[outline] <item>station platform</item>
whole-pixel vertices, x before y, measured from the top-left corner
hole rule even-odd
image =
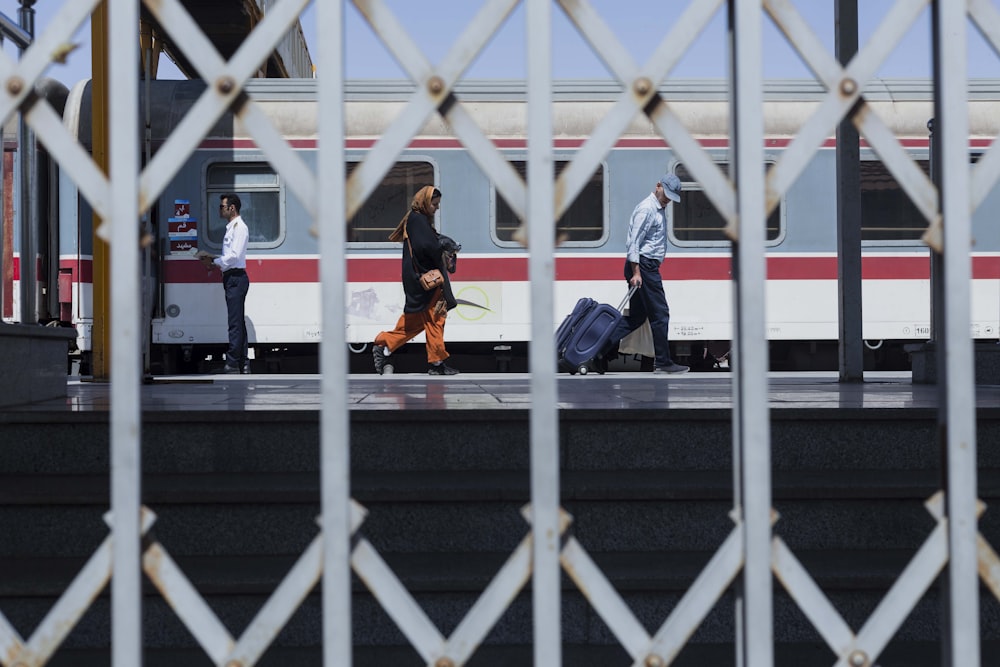
[[[531,500],[531,375],[514,373],[467,373],[449,377],[404,373],[348,375],[350,494],[367,512],[358,532],[378,553],[419,607],[438,628],[455,628],[529,532],[521,511]],[[194,585],[235,630],[250,623],[317,535],[321,492],[321,376],[302,374],[156,376],[142,386],[142,498],[156,514],[155,536]],[[559,376],[559,504],[573,519],[571,530],[644,628],[660,627],[733,531],[733,376],[727,372],[663,376],[639,372],[611,372],[603,375]],[[909,373],[866,373],[864,383],[839,383],[836,372],[769,374],[771,484],[775,529],[852,628],[862,628],[936,526],[924,503],[941,489],[944,465],[940,439],[940,387],[913,382]],[[103,518],[111,502],[110,387],[108,383],[69,378],[65,398],[0,409],[0,533],[13,536],[0,550],[0,607],[12,618],[25,618],[51,607],[109,533]],[[978,531],[995,549],[1000,537],[1000,384],[976,386],[977,494],[985,508]],[[599,622],[584,592],[569,584],[562,590],[566,664],[585,667],[630,664],[629,656]],[[361,579],[355,577],[351,601],[357,633],[354,665],[417,664],[418,658]],[[880,664],[932,667],[941,664],[940,589],[932,585],[879,657]],[[833,664],[835,658],[789,593],[775,587],[775,665]],[[149,665],[202,665],[207,659],[165,600],[151,589],[143,607]],[[268,666],[305,667],[322,662],[322,604],[316,587],[268,651]],[[483,667],[530,664],[532,647],[530,590],[515,600],[473,659]],[[674,664],[679,667],[731,666],[736,630],[730,597],[719,601]],[[93,613],[62,651],[66,664],[87,667],[110,664],[110,640],[104,618]],[[1000,619],[984,593],[983,664],[1000,664]]]
[[[528,411],[531,403],[531,375],[512,373],[472,373],[440,378],[417,373],[382,376],[348,375],[351,411],[442,410]],[[264,374],[260,375],[208,375],[156,376],[141,387],[144,412],[191,412],[319,411],[322,400],[319,375]],[[558,376],[560,410],[730,410],[733,403],[732,374],[723,372],[665,376],[634,372],[610,372],[604,375]],[[840,383],[836,372],[769,373],[769,402],[772,410],[901,409],[937,410],[941,399],[938,386],[913,383],[909,372],[867,372],[863,383]],[[2,412],[101,412],[110,410],[110,384],[70,377],[65,398],[8,407]],[[977,385],[976,392],[977,409],[1000,409],[1000,385]]]

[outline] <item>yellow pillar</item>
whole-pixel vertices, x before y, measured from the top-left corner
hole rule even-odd
[[[108,147],[108,56],[107,52],[108,16],[107,0],[102,0],[93,13],[91,22],[92,62],[92,153],[95,162],[106,176],[109,170]],[[93,219],[93,315],[92,344],[92,372],[94,380],[107,381],[110,377],[110,258],[108,244],[97,236],[96,231],[101,221],[95,212]]]

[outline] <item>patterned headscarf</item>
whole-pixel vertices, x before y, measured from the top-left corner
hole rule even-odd
[[[433,211],[431,207],[431,203],[434,198],[439,198],[442,196],[440,190],[433,186],[428,185],[421,188],[414,196],[411,202],[410,209],[403,218],[389,237],[389,240],[398,242],[405,238],[405,227],[411,211],[417,211],[423,214],[429,218],[433,216]]]

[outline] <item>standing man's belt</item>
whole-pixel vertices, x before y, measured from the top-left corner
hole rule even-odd
[[[231,275],[245,275],[245,270],[241,268],[233,268],[223,272],[223,277],[227,277]]]

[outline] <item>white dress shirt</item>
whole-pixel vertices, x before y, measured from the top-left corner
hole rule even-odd
[[[246,269],[246,256],[249,238],[248,227],[240,216],[235,216],[227,225],[223,242],[222,255],[214,259],[214,263],[224,272],[228,270],[237,268]]]

